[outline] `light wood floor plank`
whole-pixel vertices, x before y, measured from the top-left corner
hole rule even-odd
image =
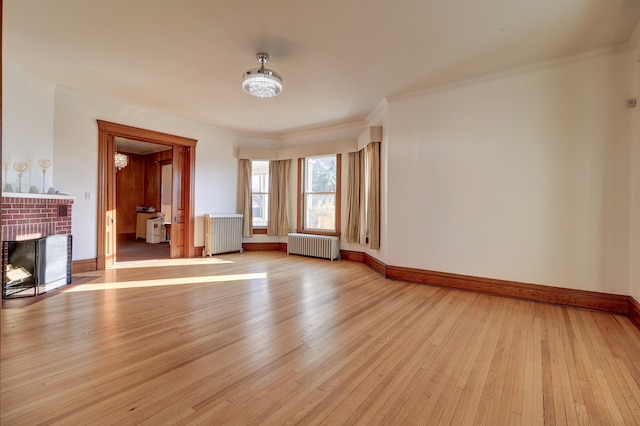
[[[147,425],[170,424],[207,425],[372,424],[637,424],[640,420],[640,332],[627,318],[493,296],[386,280],[362,264],[319,260],[273,252],[252,252],[207,258],[133,262],[105,271],[77,275],[84,283],[70,286],[28,305],[3,300],[0,349],[0,421],[1,425],[64,424]]]

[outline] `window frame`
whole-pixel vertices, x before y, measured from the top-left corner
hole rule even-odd
[[[300,233],[330,236],[341,236],[341,176],[342,170],[341,153],[335,154],[328,154],[313,156],[298,158],[298,183],[297,206],[297,221],[296,232]],[[306,194],[305,187],[305,180],[306,172],[305,168],[307,158],[313,158],[328,157],[335,156],[336,160],[336,179],[335,202],[335,230],[306,229],[304,225],[305,219],[304,215]]]

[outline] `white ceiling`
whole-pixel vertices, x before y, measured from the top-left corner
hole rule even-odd
[[[640,0],[260,0],[4,0],[3,54],[10,59],[59,85],[242,133],[276,137],[306,129],[363,120],[385,97],[427,88],[503,70],[572,55],[627,42],[640,18]],[[264,50],[272,56],[267,66],[282,74],[285,88],[279,98],[254,99],[241,90],[241,73],[259,65],[254,54]]]
[[[114,139],[116,147],[116,151],[127,153],[145,155],[168,150],[173,148],[170,146],[139,141],[129,139],[117,136]]]

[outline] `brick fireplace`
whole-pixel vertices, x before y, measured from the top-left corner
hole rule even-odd
[[[1,221],[2,237],[2,298],[34,296],[61,286],[71,282],[71,268],[72,246],[71,228],[72,208],[75,197],[43,194],[2,193]]]
[[[71,228],[72,208],[75,197],[54,195],[36,194],[2,193],[2,241],[16,241],[46,237],[52,235],[71,234]]]

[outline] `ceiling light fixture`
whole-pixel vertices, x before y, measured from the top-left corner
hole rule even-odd
[[[261,98],[265,98],[278,96],[282,91],[282,77],[275,71],[265,68],[264,65],[269,59],[269,54],[261,52],[256,55],[258,60],[261,64],[261,68],[254,68],[244,72],[242,87],[245,92],[253,96]]]
[[[124,154],[116,152],[114,156],[114,161],[116,169],[116,172],[119,171],[128,165],[128,156]]]

